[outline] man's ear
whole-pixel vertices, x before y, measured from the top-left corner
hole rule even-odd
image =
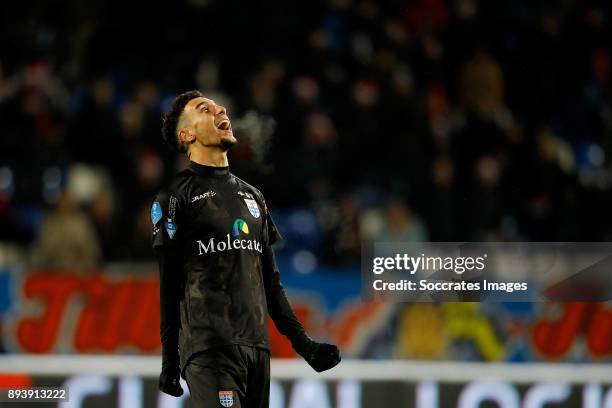
[[[193,142],[195,139],[195,135],[190,132],[184,129],[181,129],[178,134],[178,138],[181,143],[189,144]]]

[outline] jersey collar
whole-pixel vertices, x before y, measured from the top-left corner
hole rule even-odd
[[[226,177],[230,174],[228,166],[224,167],[216,167],[204,165],[191,161],[190,162],[189,168],[195,173],[202,176],[211,177]]]

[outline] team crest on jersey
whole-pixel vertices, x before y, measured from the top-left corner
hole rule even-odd
[[[233,392],[231,391],[219,391],[219,398],[220,404],[224,407],[229,407],[233,406]]]
[[[245,198],[244,200],[246,204],[249,211],[254,218],[259,218],[260,216],[260,211],[256,201],[252,199],[247,199]]]
[[[173,220],[169,218],[168,218],[165,224],[165,228],[167,232],[170,239],[173,239],[177,229],[177,227]]]
[[[152,206],[150,211],[151,221],[154,226],[156,224],[161,220],[162,216],[162,211],[160,203],[157,201],[155,201]]]

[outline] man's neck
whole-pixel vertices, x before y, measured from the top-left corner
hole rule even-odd
[[[200,164],[213,167],[227,167],[229,164],[227,156],[227,151],[223,151],[219,149],[192,149],[188,154],[189,159],[194,162]]]

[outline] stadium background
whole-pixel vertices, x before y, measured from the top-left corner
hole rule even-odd
[[[530,389],[551,379],[570,384],[571,395],[555,406],[612,407],[611,374],[604,376],[612,359],[612,306],[608,303],[485,303],[401,304],[367,303],[360,300],[359,260],[362,241],[610,241],[611,235],[612,174],[609,161],[612,137],[612,108],[610,4],[603,1],[468,0],[256,2],[189,0],[165,4],[107,1],[3,2],[0,6],[0,280],[0,384],[9,385],[113,380],[107,394],[85,398],[83,406],[138,406],[121,398],[122,381],[143,381],[148,406],[163,406],[155,392],[156,356],[159,351],[156,268],[149,245],[150,200],[162,184],[187,162],[164,147],[159,132],[161,114],[179,91],[196,88],[227,107],[240,143],[230,155],[231,170],[263,190],[286,242],[277,250],[284,283],[301,318],[315,337],[339,343],[350,368],[331,373],[319,384],[299,360],[277,369],[276,407],[327,407],[387,406],[398,400],[409,407],[470,406],[460,395],[484,377],[501,381],[484,388],[497,396],[510,388],[522,402]],[[84,366],[85,357],[59,365],[51,359],[9,360],[27,354],[54,356],[95,355],[110,359]],[[125,378],[105,364],[130,364],[129,358],[143,355],[136,377]],[[296,357],[286,342],[272,332],[274,357]],[[401,362],[395,377],[384,373]],[[539,394],[563,395],[552,387]],[[443,398],[432,399],[437,386]]]

